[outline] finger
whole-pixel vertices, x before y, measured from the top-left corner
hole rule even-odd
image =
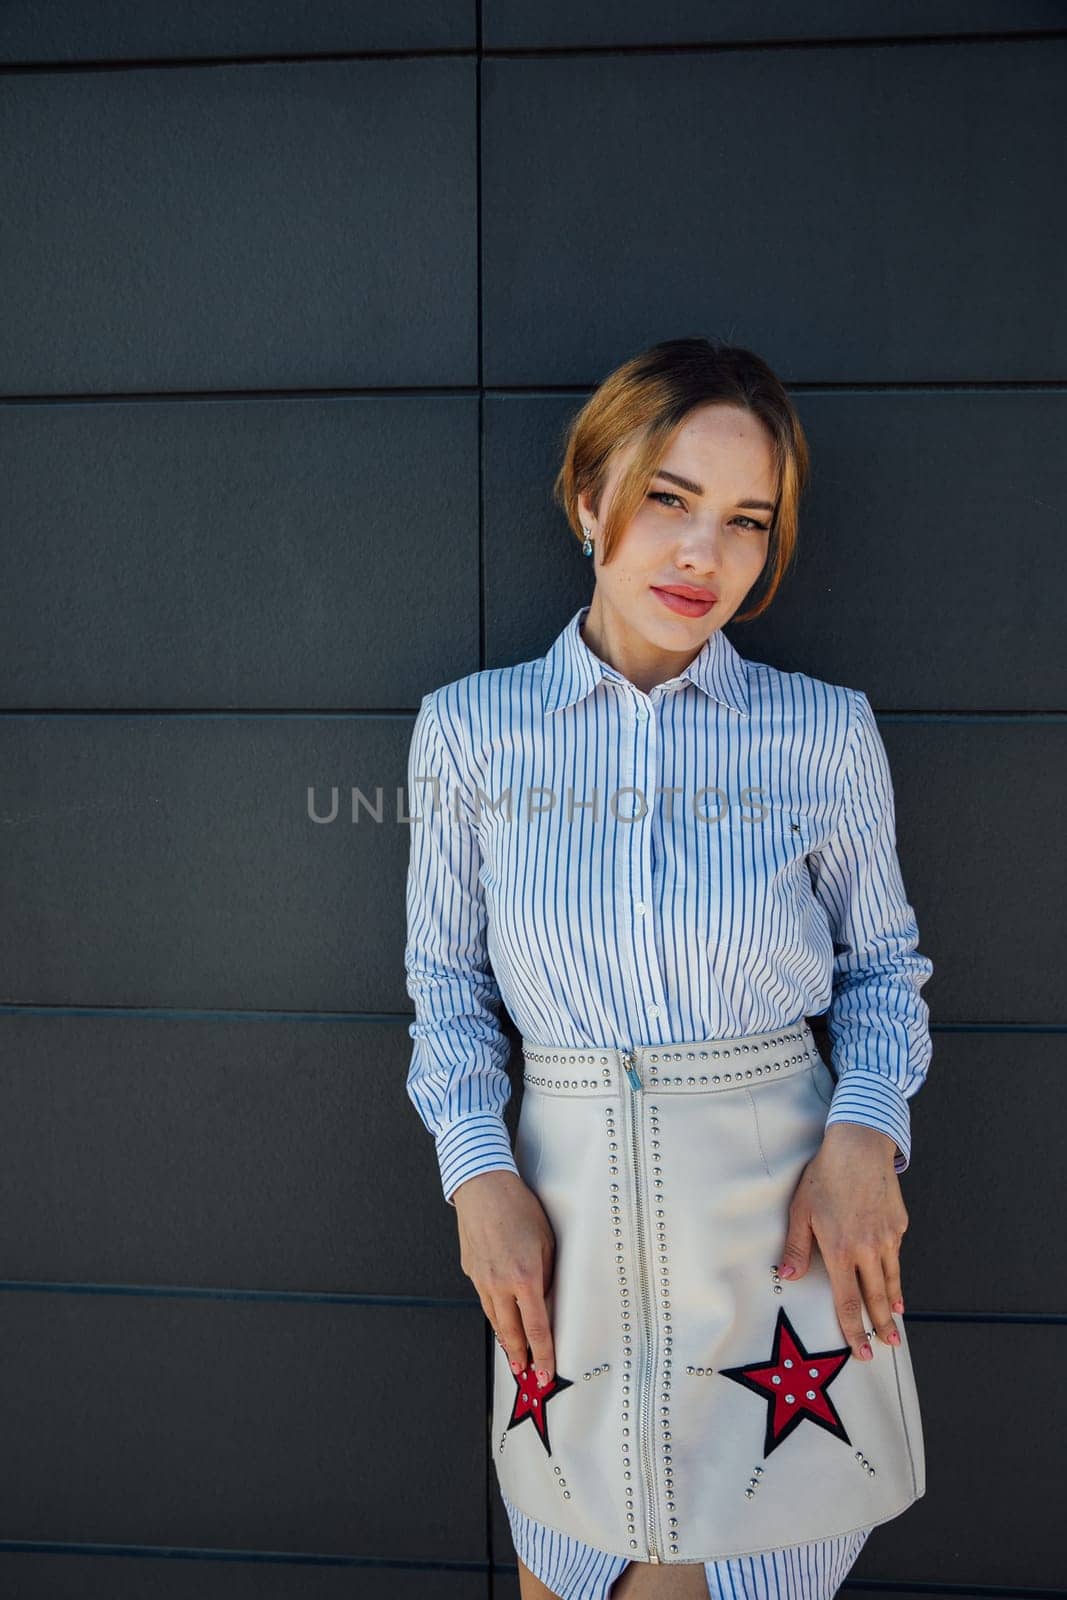
[[[502,1343],[496,1319],[496,1315],[491,1298],[475,1286],[482,1308],[487,1320],[498,1343]]]
[[[513,1373],[519,1375],[528,1365],[527,1342],[517,1304],[513,1296],[500,1295],[493,1300],[490,1320],[497,1334],[497,1339],[509,1361]]]
[[[530,1286],[519,1292],[518,1303],[531,1353],[531,1358],[539,1384],[543,1387],[550,1381],[555,1371],[553,1340],[545,1297],[541,1289]]]
[[[899,1345],[900,1339],[891,1311],[882,1255],[873,1251],[863,1251],[859,1258],[859,1273],[863,1296],[875,1331],[885,1344]]]
[[[870,1359],[873,1354],[867,1339],[854,1257],[851,1251],[823,1252],[824,1261],[830,1279],[835,1309],[843,1335],[858,1359]]]
[[[795,1197],[789,1208],[787,1235],[777,1264],[780,1275],[787,1280],[801,1277],[807,1270],[810,1264],[813,1236],[809,1209],[806,1205],[800,1210]]]
[[[883,1262],[887,1292],[891,1308],[895,1313],[903,1315],[904,1303],[902,1289],[899,1251],[887,1251],[883,1257]]]
[[[506,1344],[498,1329],[494,1326],[492,1329],[495,1340],[505,1355],[508,1359],[510,1365],[512,1359],[508,1352]]]

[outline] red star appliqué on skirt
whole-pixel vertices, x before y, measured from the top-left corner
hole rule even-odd
[[[720,1374],[742,1384],[768,1401],[764,1451],[765,1459],[806,1417],[846,1443],[851,1443],[836,1409],[826,1390],[851,1355],[850,1347],[809,1353],[801,1343],[784,1309],[779,1307],[774,1335],[773,1352],[771,1360],[720,1370]]]
[[[517,1391],[510,1420],[507,1425],[508,1429],[514,1427],[527,1418],[531,1418],[548,1454],[552,1454],[549,1442],[546,1409],[547,1401],[572,1384],[572,1380],[563,1378],[557,1373],[543,1389],[538,1387],[534,1368],[524,1369],[516,1379]]]

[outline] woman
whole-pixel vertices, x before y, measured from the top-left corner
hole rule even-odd
[[[891,774],[869,702],[863,692],[741,658],[721,630],[768,608],[796,547],[798,501],[809,470],[806,439],[782,383],[752,352],[695,338],[656,345],[610,374],[571,422],[555,491],[594,566],[595,589],[542,658],[470,674],[422,698],[408,764],[412,817],[406,969],[416,1012],[408,1093],[436,1142],[445,1197],[457,1212],[462,1262],[495,1332],[492,1453],[517,1552],[522,1600],[654,1600],[777,1593],[830,1600],[875,1524],[897,1515],[925,1491],[922,1431],[904,1324],[899,1248],[908,1221],[897,1178],[910,1162],[909,1099],[923,1083],[932,1049],[921,987],[930,975],[898,868]],[[524,1091],[513,1151],[502,1115],[510,1091],[501,999],[523,1036]],[[827,1011],[834,1075],[818,1055],[806,1017]]]

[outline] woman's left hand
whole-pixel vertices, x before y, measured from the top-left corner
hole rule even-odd
[[[788,1231],[779,1266],[780,1276],[789,1281],[803,1276],[809,1265],[813,1238],[817,1242],[832,1285],[835,1307],[843,1334],[859,1359],[873,1358],[863,1321],[864,1302],[873,1320],[875,1332],[889,1345],[900,1345],[900,1335],[891,1314],[904,1312],[898,1250],[909,1221],[893,1162],[897,1147],[892,1137],[866,1125],[838,1121],[826,1127],[821,1147],[805,1168],[790,1204]]]

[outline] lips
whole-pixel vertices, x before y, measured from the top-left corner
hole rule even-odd
[[[677,615],[694,618],[707,615],[716,603],[718,598],[712,591],[700,589],[685,585],[672,585],[668,586],[651,586],[651,590],[665,607]]]

